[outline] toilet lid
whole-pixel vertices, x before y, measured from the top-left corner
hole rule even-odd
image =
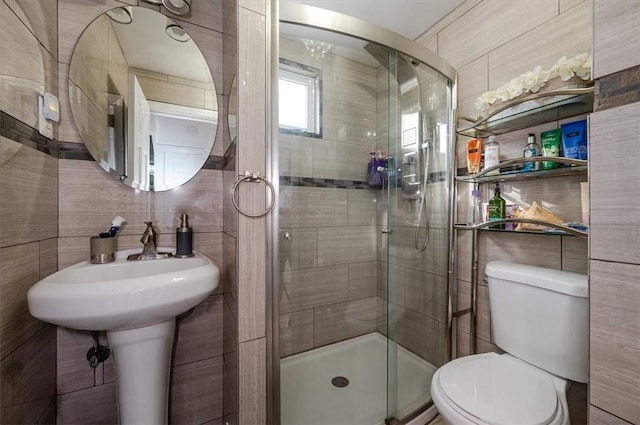
[[[546,373],[509,356],[488,353],[456,359],[440,368],[439,385],[444,395],[453,403],[466,412],[488,423],[496,425],[539,425],[548,424],[556,415],[559,404],[555,388],[551,379]]]

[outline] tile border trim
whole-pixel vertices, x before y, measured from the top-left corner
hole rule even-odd
[[[0,111],[0,135],[23,145],[37,150],[58,159],[82,160],[93,161],[93,158],[83,143],[68,142],[55,140],[51,140],[39,134],[37,130],[3,111]],[[205,162],[201,169],[214,170],[223,170],[226,164],[224,156],[210,155]]]
[[[594,111],[600,111],[613,108],[640,101],[640,65],[608,75],[604,76],[596,80],[594,94],[595,94],[594,105]]]
[[[39,134],[37,130],[8,114],[0,110],[0,135],[21,144],[39,151],[56,158],[58,157],[58,144],[57,140],[51,140]]]
[[[291,176],[280,176],[279,182],[281,186],[311,187],[328,188],[348,189],[371,190],[377,191],[380,190],[384,190],[380,187],[372,187],[365,181],[351,180],[318,178]],[[430,183],[445,181],[446,172],[435,172],[434,173],[430,173],[428,178]],[[391,188],[399,188],[399,185]]]

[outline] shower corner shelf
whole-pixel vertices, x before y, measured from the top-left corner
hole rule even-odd
[[[540,92],[509,101],[485,117],[480,117],[475,120],[468,118],[459,118],[469,124],[458,126],[457,134],[472,137],[484,136],[492,134],[497,135],[530,127],[552,121],[564,119],[569,117],[588,113],[593,110],[594,86],[575,88],[571,87],[544,92]]]

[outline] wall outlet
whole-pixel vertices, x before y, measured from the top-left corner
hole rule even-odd
[[[43,96],[38,96],[38,116],[39,114],[38,123],[38,130],[41,135],[49,139],[53,139],[53,122],[46,119],[43,114],[44,100]]]

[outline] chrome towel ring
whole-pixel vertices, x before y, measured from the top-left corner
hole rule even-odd
[[[247,217],[254,218],[260,217],[264,216],[270,212],[275,205],[276,201],[276,193],[272,183],[265,178],[261,176],[259,172],[253,172],[245,171],[244,176],[240,177],[234,185],[232,189],[231,196],[233,204],[237,211],[241,214]],[[236,191],[240,184],[244,181],[248,181],[252,183],[258,183],[262,180],[268,186],[272,194],[271,201],[267,208],[262,212],[256,214],[252,214],[245,211],[240,208],[236,200]]]

